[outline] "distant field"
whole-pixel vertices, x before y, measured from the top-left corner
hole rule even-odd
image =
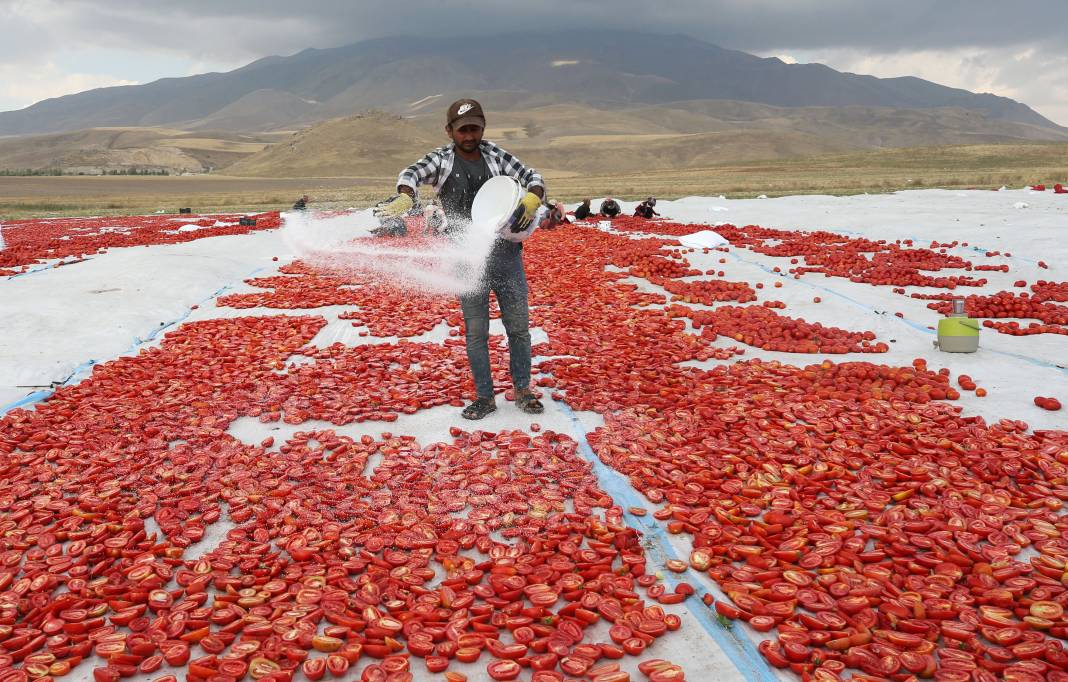
[[[899,149],[867,153],[717,165],[694,169],[603,175],[546,172],[552,198],[568,201],[609,194],[630,200],[652,194],[667,199],[690,195],[725,195],[733,197],[811,193],[847,194],[917,188],[944,187],[948,188],[1018,186],[1041,182],[1068,182],[1068,144],[1027,144],[1019,145],[984,145]],[[315,205],[326,207],[366,206],[391,193],[397,168],[384,168],[382,177],[334,178],[238,178],[220,176],[158,177],[0,177],[0,219],[103,213],[175,212],[179,207],[191,207],[195,211],[230,210],[263,210],[288,208],[300,193],[307,192]]]
[[[233,178],[206,175],[202,176],[168,177],[107,176],[101,177],[0,177],[0,219],[68,215],[175,212],[181,207],[190,207],[196,212],[223,210],[252,210],[259,211],[287,208],[303,193],[333,205],[355,202],[365,203],[382,192],[390,183],[358,178],[289,179]]]
[[[941,187],[950,188],[1020,186],[1036,183],[1068,182],[1068,144],[1050,145],[987,145],[898,149],[867,153],[727,164],[693,170],[665,171],[598,176],[594,175],[559,177],[552,185],[553,194],[569,199],[608,193],[625,198],[636,198],[650,194],[667,198],[694,195],[725,195],[731,197],[772,196],[809,193],[850,194]]]

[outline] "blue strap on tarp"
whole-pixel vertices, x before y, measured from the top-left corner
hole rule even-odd
[[[627,508],[633,506],[644,506],[637,493],[623,476],[599,460],[586,439],[586,431],[574,411],[563,401],[555,401],[572,423],[572,431],[579,445],[578,450],[583,458],[590,462],[600,485],[624,511],[624,517],[628,525],[642,533],[644,538],[648,539],[657,553],[666,559],[679,559],[664,528],[653,519],[633,515]],[[715,598],[723,599],[724,595],[716,593],[700,584],[694,586],[696,594],[682,603],[711,637],[748,682],[778,682],[779,678],[757,649],[753,641],[736,627],[725,627],[713,617],[711,610],[699,599],[705,593],[712,593]],[[671,573],[665,577],[665,582],[672,590],[678,582]]]
[[[51,396],[54,391],[51,389],[46,389],[33,392],[22,398],[0,408],[0,416],[11,410],[33,404]]]

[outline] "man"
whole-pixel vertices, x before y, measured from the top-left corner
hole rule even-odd
[[[655,216],[659,218],[660,214],[655,211],[656,199],[653,197],[648,197],[645,201],[641,202],[635,209],[634,216],[647,219],[651,219]]]
[[[585,198],[582,202],[576,209],[574,213],[576,220],[585,220],[590,216],[592,212],[589,198]]]
[[[292,209],[295,211],[302,211],[306,210],[308,201],[309,199],[308,195],[304,194],[294,203]]]
[[[599,212],[603,216],[609,218],[613,218],[620,214],[621,209],[617,202],[613,198],[608,197],[601,203]]]
[[[460,99],[447,109],[445,131],[452,143],[431,152],[401,172],[397,184],[398,195],[375,210],[378,216],[399,216],[410,210],[415,200],[418,184],[434,185],[449,225],[470,222],[473,197],[490,177],[504,174],[515,178],[527,191],[511,219],[511,229],[521,231],[530,225],[544,197],[544,180],[534,169],[525,167],[517,158],[483,137],[486,121],[481,105],[473,99]],[[511,376],[517,407],[525,413],[539,414],[544,407],[529,388],[531,343],[529,329],[528,292],[522,257],[522,244],[497,238],[486,263],[483,279],[475,290],[460,296],[466,331],[466,349],[477,392],[476,400],[464,408],[462,416],[468,419],[480,419],[496,410],[488,346],[490,290],[495,292],[508,338]]]

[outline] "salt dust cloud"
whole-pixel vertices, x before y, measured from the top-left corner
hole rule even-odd
[[[369,210],[340,215],[317,215],[313,213],[293,212],[283,214],[282,239],[293,255],[315,267],[339,273],[358,273],[375,277],[380,284],[421,294],[463,294],[476,288],[482,277],[485,263],[494,242],[496,225],[467,224],[448,237],[375,237],[372,233],[381,223]]]

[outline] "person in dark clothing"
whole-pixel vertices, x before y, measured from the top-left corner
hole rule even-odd
[[[608,197],[601,203],[599,213],[603,216],[609,218],[613,218],[620,214],[621,211],[620,207],[616,201],[610,197]]]
[[[545,196],[544,180],[534,169],[526,167],[514,156],[483,137],[486,121],[481,105],[476,100],[462,99],[453,103],[447,110],[445,132],[453,142],[428,154],[401,172],[398,179],[398,195],[375,211],[379,216],[400,215],[412,208],[419,184],[434,185],[450,225],[469,223],[474,196],[490,177],[505,175],[515,178],[527,191],[511,218],[511,230],[520,232],[530,226]],[[466,349],[477,392],[476,400],[463,409],[462,416],[468,419],[481,419],[496,409],[488,346],[490,292],[495,292],[508,339],[510,370],[517,408],[529,414],[542,413],[543,406],[530,388],[531,350],[527,283],[522,258],[522,243],[496,238],[486,263],[483,279],[475,289],[460,296],[466,331]]]
[[[586,198],[576,209],[574,213],[576,220],[586,220],[592,213],[590,203],[590,199]]]
[[[309,200],[308,195],[304,194],[293,205],[292,210],[297,211],[302,211],[306,210],[308,201]]]
[[[372,236],[381,238],[392,237],[403,237],[408,235],[407,221],[403,215],[401,216],[380,216],[380,225],[370,231]]]
[[[634,216],[649,219],[661,216],[653,209],[656,204],[656,199],[652,197],[649,197],[635,208]]]
[[[409,235],[408,224],[408,219],[422,214],[422,210],[418,205],[414,205],[406,211],[396,215],[387,213],[384,209],[396,202],[401,195],[397,194],[376,204],[373,209],[374,215],[379,218],[379,226],[370,231],[372,236],[381,238],[404,237]]]

